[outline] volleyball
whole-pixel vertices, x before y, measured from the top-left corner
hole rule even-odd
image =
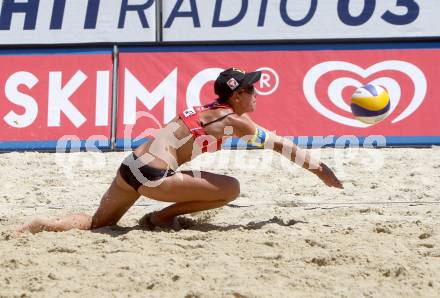
[[[369,124],[375,124],[381,121],[387,117],[389,113],[390,109],[390,100],[389,95],[386,89],[378,85],[369,84],[360,87],[356,89],[351,98],[351,109],[352,113],[356,119],[362,122]]]

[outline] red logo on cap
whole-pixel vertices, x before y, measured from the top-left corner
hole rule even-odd
[[[231,88],[229,89],[234,90],[238,87],[239,83],[233,78],[232,78],[228,80],[227,85]]]

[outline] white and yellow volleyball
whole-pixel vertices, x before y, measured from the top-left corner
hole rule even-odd
[[[386,89],[378,85],[369,84],[360,87],[356,89],[351,98],[351,110],[354,117],[358,120],[365,123],[370,124],[375,124],[381,121],[387,117],[389,113],[390,109],[390,100],[389,95]]]

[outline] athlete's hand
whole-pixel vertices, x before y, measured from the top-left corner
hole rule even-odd
[[[344,188],[341,182],[336,176],[332,170],[325,164],[321,162],[318,169],[314,170],[315,174],[317,174],[320,179],[328,186],[330,187],[334,187],[342,189]]]

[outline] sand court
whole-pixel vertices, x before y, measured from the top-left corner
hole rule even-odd
[[[181,168],[211,171],[236,177],[241,183],[241,196],[226,207],[183,217],[181,223],[185,229],[178,232],[141,230],[136,221],[146,213],[168,205],[141,197],[116,226],[90,232],[74,230],[62,233],[43,233],[14,238],[11,231],[35,217],[55,217],[77,212],[93,213],[126,152],[37,153],[33,152],[0,154],[1,191],[0,196],[0,266],[0,297],[108,296],[155,297],[284,297],[292,295],[306,297],[396,297],[437,297],[440,292],[440,147],[426,149],[397,148],[381,149],[332,149],[312,150],[333,168],[346,187],[342,190],[328,188],[315,176],[270,151],[224,151],[203,155]]]

